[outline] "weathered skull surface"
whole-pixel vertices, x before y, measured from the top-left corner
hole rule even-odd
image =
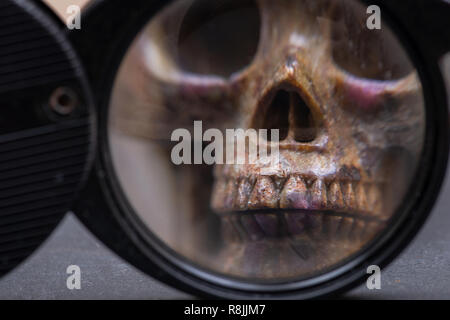
[[[190,186],[196,190],[210,190],[195,198],[205,203],[193,206],[203,212],[192,214],[191,225],[203,214],[220,217],[221,240],[213,259],[202,261],[215,270],[233,275],[266,279],[277,279],[321,272],[360,250],[384,228],[404,197],[412,181],[423,146],[425,116],[421,86],[412,64],[387,25],[380,30],[369,30],[366,26],[366,8],[354,1],[311,0],[205,1],[180,0],[160,13],[139,37],[124,61],[117,83],[112,108],[112,125],[127,135],[145,138],[147,142],[167,146],[173,129],[182,128],[192,129],[194,120],[202,120],[205,128],[231,128],[280,129],[280,164],[271,166],[265,163],[242,165],[215,165],[212,183],[199,174]],[[196,173],[204,169],[190,168]]]

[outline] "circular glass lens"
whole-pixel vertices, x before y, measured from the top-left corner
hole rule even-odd
[[[115,174],[130,206],[130,214],[142,222],[149,234],[156,235],[171,251],[201,269],[223,276],[258,283],[284,283],[316,276],[339,266],[366,249],[390,226],[410,189],[415,187],[415,177],[423,150],[426,116],[422,87],[417,71],[403,46],[383,18],[383,14],[377,6],[367,6],[355,0],[340,1],[336,0],[175,0],[153,17],[135,40],[124,58],[115,82],[109,112],[109,140]]]

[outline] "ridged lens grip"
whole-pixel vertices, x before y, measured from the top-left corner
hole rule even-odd
[[[0,0],[0,276],[13,268],[35,250],[51,232],[63,216],[70,208],[87,174],[92,149],[90,100],[82,69],[70,44],[64,36],[62,26],[40,1],[20,0]]]

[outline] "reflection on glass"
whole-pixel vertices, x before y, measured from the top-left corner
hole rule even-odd
[[[357,253],[389,225],[389,221],[404,198],[413,181],[424,142],[425,111],[421,86],[412,62],[387,24],[383,22],[381,30],[368,30],[366,7],[356,1],[320,0],[222,0],[178,0],[154,17],[136,39],[123,61],[115,86],[110,107],[110,142],[115,170],[127,198],[144,224],[171,248],[197,265],[216,273],[258,281],[286,281],[322,273]],[[209,165],[194,159],[195,150],[205,150],[210,142],[201,135],[211,128],[225,134],[227,129],[278,129],[280,133],[257,143],[279,147],[279,162],[275,164],[263,160],[242,164],[229,163]],[[193,139],[180,155],[200,164],[176,164],[173,160],[173,151],[181,140],[171,141],[178,129],[186,129]],[[201,122],[201,128],[194,129],[194,121]]]

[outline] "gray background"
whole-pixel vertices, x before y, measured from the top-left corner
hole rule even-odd
[[[86,230],[74,216],[69,214],[54,233],[32,257],[0,281],[0,299],[186,299],[191,297],[157,282],[134,268],[106,248]],[[356,289],[341,298],[354,299],[450,299],[450,179],[447,180],[429,220],[418,236],[395,262],[382,272],[382,289],[372,291],[363,286]],[[82,290],[68,290],[66,286],[66,270],[69,265],[79,265],[82,273]],[[445,62],[445,74],[450,77],[450,53]]]

